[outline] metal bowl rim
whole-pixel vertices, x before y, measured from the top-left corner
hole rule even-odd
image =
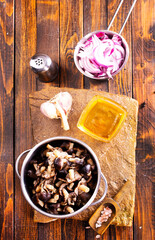
[[[59,137],[54,137],[46,139],[40,142],[33,147],[27,155],[24,160],[22,165],[21,172],[21,187],[23,194],[25,198],[32,207],[36,210],[42,214],[52,218],[58,218],[62,219],[64,218],[71,217],[83,211],[84,210],[92,203],[96,196],[99,188],[101,177],[101,171],[99,162],[97,157],[93,150],[85,143],[84,142],[80,140],[75,138],[62,136],[57,136]],[[93,194],[89,200],[84,206],[73,213],[69,214],[61,215],[56,215],[48,213],[42,210],[33,203],[26,189],[26,185],[24,179],[25,169],[26,165],[29,161],[33,153],[40,147],[45,144],[57,140],[63,140],[72,141],[77,143],[81,145],[87,149],[93,157],[93,158],[95,161],[97,168],[98,177],[96,187],[93,193]]]
[[[94,34],[96,33],[103,32],[111,34],[115,35],[113,34],[115,34],[119,36],[122,40],[125,47],[125,50],[126,52],[124,61],[120,68],[113,74],[111,75],[113,76],[117,75],[120,72],[127,62],[129,57],[129,48],[128,44],[122,35],[120,35],[120,34],[113,31],[105,30],[98,30],[87,34],[82,38],[81,39],[77,44],[74,51],[74,62],[77,68],[82,74],[91,79],[100,80],[104,80],[109,78],[107,77],[103,77],[99,78],[95,77],[90,77],[92,76],[86,75],[88,74],[84,72],[79,65],[77,58],[77,55],[79,51],[80,47],[79,45],[84,42]]]

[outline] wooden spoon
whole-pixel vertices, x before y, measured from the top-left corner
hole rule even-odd
[[[130,180],[127,180],[123,186],[113,199],[111,198],[105,198],[103,202],[102,201],[102,205],[98,207],[96,211],[94,213],[89,220],[89,224],[98,234],[102,235],[106,230],[112,222],[114,218],[120,210],[120,208],[119,204],[122,200],[126,192],[130,189],[132,184]],[[102,211],[107,207],[108,207],[112,210],[112,214],[111,215],[107,221],[102,223],[101,227],[96,228],[96,225],[97,221],[101,215],[101,211]]]

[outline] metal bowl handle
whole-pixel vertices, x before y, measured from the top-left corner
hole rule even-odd
[[[107,182],[107,181],[102,172],[101,173],[101,177],[104,181],[105,185],[105,190],[103,195],[100,199],[95,202],[91,203],[90,206],[91,206],[95,205],[99,203],[104,199],[107,192],[107,187],[108,189],[107,185],[108,187]]]
[[[29,150],[26,150],[19,155],[16,161],[15,168],[17,174],[20,179],[21,177],[19,173],[18,168],[19,162],[22,156],[31,150],[32,149],[27,149]]]

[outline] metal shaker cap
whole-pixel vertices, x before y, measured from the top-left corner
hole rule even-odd
[[[48,82],[53,81],[56,77],[58,73],[58,65],[53,61],[51,59],[48,55],[44,54],[40,54],[38,53],[33,56],[30,61],[30,66],[34,73],[35,73],[39,76],[39,80],[43,82]]]

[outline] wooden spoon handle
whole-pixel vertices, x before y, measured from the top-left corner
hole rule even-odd
[[[129,180],[127,180],[118,193],[115,195],[114,200],[118,203],[120,203],[124,197],[124,195],[125,195],[127,191],[129,191],[132,185],[132,182]]]

